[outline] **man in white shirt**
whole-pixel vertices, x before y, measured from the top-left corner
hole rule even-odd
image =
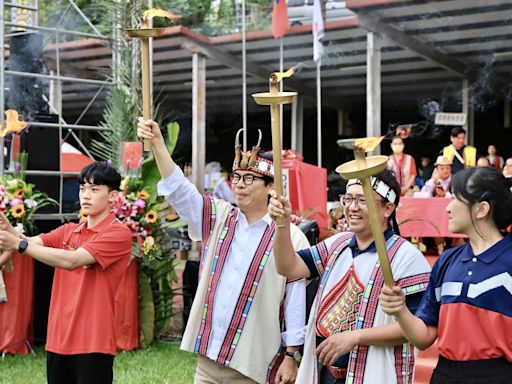
[[[225,201],[200,194],[194,185],[185,179],[181,170],[173,161],[166,148],[158,124],[151,120],[138,119],[138,138],[151,140],[152,149],[162,177],[157,189],[188,224],[190,237],[195,240],[202,240],[203,246],[201,255],[198,288],[184,335],[181,348],[199,354],[194,383],[294,383],[297,372],[298,348],[304,343],[305,327],[305,280],[288,281],[277,273],[273,259],[272,247],[275,229],[275,225],[267,213],[269,194],[273,187],[273,166],[271,160],[261,157],[259,153],[259,142],[252,151],[242,152],[237,144],[233,166],[232,189],[235,197],[236,207]],[[305,235],[295,226],[292,235],[292,242],[298,250],[308,245]]]

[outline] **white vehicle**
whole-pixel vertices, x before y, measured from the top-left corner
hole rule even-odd
[[[288,10],[288,14],[290,25],[304,25],[312,23],[313,13],[313,8],[314,0],[287,0]],[[350,17],[354,16],[354,13],[345,7],[345,1],[333,0],[327,0],[326,5],[326,21],[331,21]]]

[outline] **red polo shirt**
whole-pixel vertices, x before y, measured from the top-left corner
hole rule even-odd
[[[52,352],[66,355],[92,353],[116,354],[114,315],[114,297],[122,276],[127,268],[132,248],[132,241],[129,229],[111,214],[92,229],[87,227],[87,222],[66,224],[47,234],[39,235],[46,247],[74,250],[84,248],[95,258],[96,264],[70,271],[55,267],[48,323],[46,350]]]

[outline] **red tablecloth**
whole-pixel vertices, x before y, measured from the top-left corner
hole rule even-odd
[[[464,235],[454,234],[448,230],[448,217],[446,212],[446,208],[451,199],[438,197],[432,198],[423,198],[401,197],[397,213],[397,222],[398,220],[401,235],[405,237],[465,237]]]
[[[12,273],[3,271],[8,301],[0,304],[0,352],[4,353],[26,355],[30,351],[26,340],[31,340],[32,336],[33,301],[34,263],[32,258],[14,253],[12,259],[14,269]]]
[[[115,310],[116,332],[116,343],[117,349],[126,351],[135,349],[139,347],[139,317],[138,294],[138,260],[133,260],[127,269],[122,279],[115,297]]]

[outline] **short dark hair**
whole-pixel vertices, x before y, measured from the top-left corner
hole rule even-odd
[[[106,162],[94,162],[81,170],[79,177],[79,182],[81,186],[87,183],[98,185],[104,185],[108,187],[109,191],[115,190],[119,190],[121,181],[121,176],[117,170]]]
[[[400,185],[397,180],[393,171],[389,169],[385,169],[385,170],[381,172],[374,176],[379,180],[381,180],[391,188],[396,194],[396,199],[394,203],[397,207],[398,206],[401,193],[401,189]]]
[[[454,175],[451,181],[451,193],[458,199],[467,203],[470,211],[474,204],[480,202],[487,201],[491,207],[490,214],[492,220],[498,229],[504,229],[512,223],[512,193],[510,190],[510,186],[512,179],[507,179],[498,171],[493,167],[480,167],[478,168],[468,168],[458,172]]]
[[[462,128],[463,127],[457,126],[453,128],[452,127],[450,134],[451,137],[457,137],[460,133],[466,134],[466,131]]]
[[[399,235],[400,233],[398,225],[396,218],[396,209],[399,203],[401,192],[401,187],[393,171],[389,169],[385,169],[385,170],[379,173],[375,177],[380,180],[381,180],[386,184],[394,191],[396,195],[396,199],[394,203],[395,207],[389,219],[389,223],[393,228],[395,233]]]

